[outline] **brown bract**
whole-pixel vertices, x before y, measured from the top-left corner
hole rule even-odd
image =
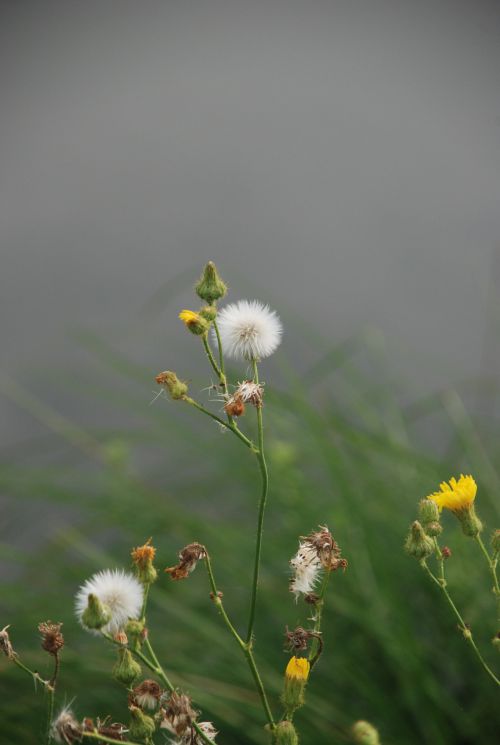
[[[321,635],[319,632],[311,631],[299,626],[292,631],[289,631],[288,627],[286,627],[285,635],[286,649],[291,652],[303,651],[307,650],[308,642],[313,638],[319,639]]]
[[[323,567],[329,571],[335,571],[340,568],[346,569],[348,564],[347,560],[341,557],[341,549],[334,539],[331,533],[326,526],[320,526],[318,530],[313,532],[306,537],[302,537],[303,541],[316,551],[318,557]]]
[[[198,561],[206,557],[206,550],[204,546],[198,543],[194,542],[183,548],[179,553],[179,563],[172,567],[166,568],[165,571],[170,575],[171,579],[177,581],[188,577],[188,576],[195,568]]]
[[[163,716],[160,726],[167,729],[178,736],[183,736],[186,731],[191,728],[192,723],[195,721],[198,713],[191,706],[191,699],[185,694],[178,693],[174,690],[163,704],[162,711]]]
[[[42,642],[42,648],[49,653],[55,656],[64,645],[64,638],[60,630],[62,626],[62,623],[54,623],[50,621],[42,622],[38,625],[38,629],[41,634]]]

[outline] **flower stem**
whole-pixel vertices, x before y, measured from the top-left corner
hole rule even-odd
[[[51,733],[52,727],[52,723],[54,711],[54,702],[55,688],[51,685],[47,685],[47,713],[46,736],[46,741],[47,745],[50,745],[52,738]]]
[[[321,630],[322,614],[325,601],[325,597],[331,573],[332,572],[326,569],[323,579],[319,594],[318,600],[316,603],[316,614],[314,626],[314,632],[317,636],[314,637],[311,645],[311,650],[309,656],[311,670],[318,661],[323,650],[323,642],[321,636]]]
[[[244,444],[254,452],[256,452],[256,449],[253,443],[238,429],[234,423],[226,422],[190,397],[186,397],[184,400],[206,415],[210,417],[228,430],[234,433]]]
[[[441,565],[441,574],[440,578],[436,577],[427,564],[425,560],[421,560],[421,565],[436,585],[440,588],[444,595],[459,623],[459,627],[465,639],[469,642],[475,653],[479,661],[487,673],[498,686],[500,686],[500,681],[486,663],[474,641],[471,630],[467,626],[460,613],[454,603],[447,589],[444,577],[444,561]]]
[[[99,732],[83,732],[81,737],[96,740],[102,743],[111,743],[115,745],[117,741],[116,738],[113,739],[98,733]],[[122,745],[140,745],[131,741],[121,740]]]
[[[225,375],[223,371],[219,366],[216,361],[210,348],[208,341],[208,335],[204,334],[202,337],[202,341],[209,361],[211,365],[219,380],[219,384],[224,391],[226,388],[226,380]],[[218,337],[218,331],[217,334]]]
[[[479,533],[475,537],[475,538],[481,549],[487,561],[493,580],[493,586],[492,590],[495,596],[497,604],[497,611],[498,619],[500,622],[500,587],[497,575],[496,566],[497,568],[497,559],[492,559],[485,546]]]
[[[257,413],[258,439],[258,449],[256,453],[261,473],[262,481],[262,488],[258,516],[256,543],[251,600],[248,628],[246,639],[247,644],[251,646],[255,617],[260,565],[264,518],[269,482],[267,466],[264,451],[264,441],[263,428],[262,407],[258,406],[256,409]],[[257,385],[259,381],[257,361],[252,359],[253,369],[254,381]]]
[[[242,650],[247,660],[269,724],[272,730],[275,728],[275,723],[260,674],[258,670],[250,643],[244,641],[238,633],[229,618],[223,605],[222,598],[222,594],[218,591],[210,559],[208,553],[206,553],[205,562],[212,592],[213,600],[228,629]]]
[[[218,349],[219,355],[219,361],[221,377],[224,379],[224,389],[226,386],[226,381],[224,360],[221,339],[218,327],[216,320],[214,320],[213,325],[215,332],[217,340]]]

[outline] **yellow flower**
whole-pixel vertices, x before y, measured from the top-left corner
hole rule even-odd
[[[185,323],[187,327],[192,323],[197,323],[200,317],[199,314],[193,311],[187,309],[183,309],[179,314],[179,319]]]
[[[294,656],[290,659],[285,672],[286,678],[295,679],[302,681],[307,681],[310,669],[310,663],[306,658],[302,657],[299,658]]]
[[[185,309],[178,314],[180,319],[193,334],[199,335],[206,334],[211,324],[200,314],[191,310]]]
[[[471,475],[464,475],[462,474],[457,482],[453,476],[448,483],[444,482],[440,484],[441,491],[431,494],[428,498],[434,501],[440,509],[446,508],[454,512],[458,512],[464,510],[469,510],[472,506],[476,497],[477,485],[474,479]]]

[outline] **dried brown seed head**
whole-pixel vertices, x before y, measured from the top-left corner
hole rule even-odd
[[[42,642],[42,648],[50,654],[57,655],[64,645],[64,638],[60,630],[62,626],[62,623],[54,623],[50,621],[42,622],[38,625],[38,629],[41,634]]]
[[[191,572],[195,569],[198,561],[205,558],[207,554],[204,546],[195,542],[190,544],[189,544],[180,551],[179,556],[179,563],[172,567],[166,568],[165,570],[170,576],[172,580],[180,580],[188,577]]]

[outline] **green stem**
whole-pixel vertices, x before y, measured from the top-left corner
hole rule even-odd
[[[146,612],[149,593],[150,585],[152,583],[145,583],[143,587],[143,601],[141,613],[141,619],[145,621],[146,617]]]
[[[252,588],[252,592],[248,628],[246,639],[247,644],[250,645],[252,640],[255,617],[258,588],[260,565],[262,542],[264,518],[269,482],[268,472],[264,452],[264,441],[263,428],[262,407],[257,407],[258,445],[258,451],[255,453],[258,461],[262,479],[262,488],[258,516],[256,544]],[[253,369],[254,381],[257,385],[259,381],[257,361],[252,359]]]
[[[493,582],[493,586],[492,590],[495,596],[497,604],[497,611],[498,619],[500,622],[500,587],[497,575],[496,568],[497,564],[497,560],[491,558],[483,542],[479,533],[475,537],[475,538],[481,549],[485,557],[489,567],[492,576]]]
[[[221,418],[214,414],[190,397],[186,397],[184,400],[206,415],[210,417],[228,430],[234,433],[244,444],[254,452],[256,452],[256,449],[253,443],[238,429],[234,423],[226,422]]]
[[[21,662],[17,656],[13,656],[12,660],[17,666],[32,677],[35,683],[38,682],[42,684],[47,689],[50,685],[49,681],[44,680],[37,671],[33,671]]]
[[[316,616],[314,626],[314,633],[319,635],[313,639],[309,656],[311,671],[319,659],[323,650],[323,643],[320,635],[321,633],[321,629],[322,615],[325,601],[325,597],[328,585],[330,579],[331,571],[326,570],[323,579],[319,594],[318,600],[316,604]]]
[[[209,361],[212,367],[218,378],[220,387],[226,390],[226,380],[225,375],[223,371],[218,365],[209,346],[207,333],[202,336],[202,341]]]
[[[458,621],[460,629],[465,639],[469,642],[482,666],[487,673],[498,686],[500,686],[500,681],[486,663],[483,658],[473,638],[472,633],[465,623],[460,613],[454,603],[446,587],[446,582],[444,578],[444,567],[441,578],[436,577],[427,564],[425,560],[421,560],[421,565],[428,574],[434,583],[440,588]]]
[[[205,562],[212,592],[213,600],[228,629],[237,642],[244,654],[249,666],[269,724],[272,730],[276,727],[262,680],[256,664],[252,649],[250,644],[245,642],[238,633],[230,620],[225,610],[222,600],[222,595],[218,590],[212,568],[211,562],[208,553],[206,553]]]
[[[116,738],[110,738],[96,732],[83,732],[82,737],[90,739],[98,740],[99,742],[106,743],[111,743],[112,745],[116,745],[117,741]],[[121,740],[122,745],[140,745],[131,741]]]
[[[47,693],[48,697],[47,706],[47,713],[46,736],[46,741],[47,745],[50,745],[52,739],[51,735],[53,715],[54,713],[54,698],[55,690],[53,686],[47,686]]]
[[[225,369],[221,339],[218,327],[216,320],[214,320],[213,325],[215,332],[217,340],[218,350],[219,354],[219,358],[220,372],[225,382],[224,387],[226,387],[226,382]]]

